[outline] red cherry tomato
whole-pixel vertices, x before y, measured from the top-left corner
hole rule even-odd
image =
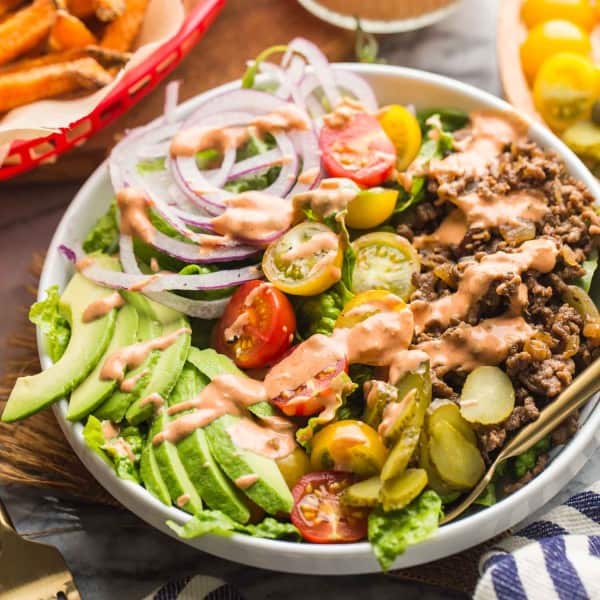
[[[319,142],[324,165],[330,176],[348,178],[363,186],[370,187],[378,186],[388,177],[396,162],[396,148],[384,131],[377,119],[368,113],[356,113],[341,127],[332,127],[325,124],[321,129]]]
[[[341,394],[339,378],[347,371],[347,361],[339,360],[330,367],[325,368],[315,376],[309,379],[301,386],[292,392],[285,392],[270,401],[281,410],[286,416],[310,416],[319,413],[328,405],[331,394]]]
[[[292,493],[294,500],[294,506],[291,513],[291,521],[298,529],[305,540],[314,543],[346,543],[358,541],[367,537],[367,511],[353,507],[345,507],[340,500],[342,491],[354,482],[352,474],[340,471],[313,472],[303,476],[293,488]]]
[[[231,357],[239,367],[248,369],[264,367],[277,361],[288,349],[292,342],[296,326],[294,311],[288,298],[268,282],[251,281],[240,286],[232,296],[223,315],[215,328],[214,345],[218,351]]]

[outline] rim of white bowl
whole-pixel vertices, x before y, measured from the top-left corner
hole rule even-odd
[[[426,563],[476,545],[488,537],[477,532],[480,526],[494,520],[502,521],[505,530],[541,507],[545,498],[543,491],[558,473],[567,470],[571,464],[571,479],[589,458],[584,451],[600,446],[600,409],[595,398],[589,402],[593,407],[574,436],[553,459],[548,467],[524,487],[490,507],[441,527],[433,537],[419,544],[409,547],[392,568]],[[77,455],[99,483],[127,508],[156,528],[178,539],[163,523],[168,520],[184,523],[192,517],[178,508],[165,506],[140,485],[119,479],[111,468],[89,449],[83,440],[81,423],[71,423],[66,419],[67,401],[62,399],[52,407],[60,426]],[[600,185],[574,153],[548,130],[494,95],[450,78],[424,71],[391,65],[367,65],[352,63],[336,63],[337,67],[351,70],[359,74],[376,74],[443,87],[470,97],[484,108],[500,110],[517,115],[529,124],[531,135],[544,147],[551,147],[557,152],[575,177],[585,183],[600,203]],[[360,562],[352,572],[365,573],[377,570],[371,547],[368,542],[322,545],[263,539],[234,533],[227,541],[248,551],[265,550],[274,554],[284,552],[289,556],[318,558],[334,557],[338,559],[352,558]],[[45,289],[54,283],[51,273],[59,259],[57,249],[69,233],[69,229],[74,228],[71,219],[93,191],[108,175],[106,160],[85,182],[69,206],[57,228],[50,244],[40,279],[38,299],[43,297]],[[236,80],[213,89],[187,101],[177,108],[177,112],[185,113],[192,111],[198,100],[237,88],[240,82]],[[41,332],[37,330],[38,351],[43,370],[49,367],[52,361],[43,349]],[[163,520],[162,527],[150,521],[153,516],[130,507],[133,501],[148,508],[150,513],[160,513]],[[513,509],[525,502],[528,496],[535,498],[525,513]],[[454,538],[463,540],[457,545],[447,545]],[[227,558],[226,553],[214,551],[214,554]],[[194,546],[194,540],[179,540]],[[202,547],[201,550],[211,553],[211,547]],[[289,570],[272,565],[275,570]],[[465,544],[465,534],[469,534],[469,541]],[[289,571],[302,572],[290,566]],[[69,270],[66,264],[62,272]],[[214,536],[205,536],[206,541]]]

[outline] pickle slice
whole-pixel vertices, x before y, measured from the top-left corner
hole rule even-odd
[[[407,425],[402,431],[398,440],[391,451],[386,460],[381,471],[381,478],[384,482],[401,474],[405,471],[417,447],[423,423],[419,424],[419,418],[416,411]]]
[[[470,443],[451,425],[445,421],[441,421],[432,428],[430,433],[429,450],[431,460],[443,481],[459,489],[469,489],[475,486],[485,472],[485,467],[483,459],[477,447]]]
[[[403,508],[415,499],[423,490],[427,486],[428,480],[427,472],[421,468],[409,468],[400,475],[392,479],[385,481],[381,487],[380,498],[384,511],[398,510]]]
[[[379,432],[385,445],[389,447],[398,441],[403,429],[407,426],[417,409],[417,393],[415,388],[407,393],[401,401],[388,404],[384,410],[382,423],[379,428]]]
[[[344,491],[341,497],[342,502],[347,505],[357,507],[373,507],[377,505],[379,501],[379,496],[381,488],[381,481],[378,475],[362,481],[361,481],[350,486]]]
[[[468,375],[461,391],[460,412],[464,419],[472,423],[487,425],[500,423],[507,419],[513,411],[515,403],[515,392],[511,381],[507,374],[498,367],[488,366],[483,366],[477,368]]]
[[[444,481],[440,476],[432,462],[429,453],[429,441],[427,432],[423,429],[419,443],[419,467],[423,468],[427,473],[428,481],[428,487],[434,491],[439,495],[443,497],[447,497],[455,493],[457,490]]]
[[[430,406],[427,413],[427,418],[428,428],[430,429],[437,423],[441,421],[446,421],[462,434],[469,443],[477,446],[477,439],[474,431],[471,426],[463,417],[457,404],[449,400],[436,400]]]
[[[380,380],[370,380],[365,383],[365,392],[366,404],[362,420],[375,429],[377,429],[381,423],[383,411],[387,403],[398,401],[398,390],[394,385]]]

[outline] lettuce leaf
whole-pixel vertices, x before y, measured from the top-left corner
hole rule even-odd
[[[442,502],[439,496],[432,490],[427,490],[406,507],[401,510],[386,512],[380,507],[376,508],[369,516],[368,527],[368,538],[375,554],[383,570],[387,571],[391,566],[396,558],[405,551],[407,547],[418,543],[430,537],[437,530],[442,514]]]
[[[252,536],[270,539],[285,539],[297,541],[301,539],[299,532],[292,524],[278,521],[270,517],[265,518],[262,522],[255,525],[244,525],[237,522],[218,510],[205,510],[193,517],[182,526],[172,521],[167,521],[167,525],[180,537],[184,539],[190,539],[209,534],[228,536],[234,533],[245,533]]]
[[[136,166],[138,173],[143,174],[166,170],[166,157],[159,157],[157,158],[147,159],[139,161]]]
[[[54,363],[61,358],[68,345],[70,337],[70,327],[68,322],[61,313],[59,304],[60,296],[57,285],[53,285],[46,290],[46,298],[33,304],[30,309],[29,314],[29,318],[30,322],[39,327],[43,334],[45,349]]]
[[[113,202],[106,214],[99,218],[94,226],[88,233],[83,244],[83,248],[86,253],[90,253],[98,251],[108,254],[113,254],[118,250],[119,230],[116,214],[116,204]]]
[[[112,462],[104,451],[103,447],[105,443],[105,439],[103,434],[101,421],[93,415],[90,415],[83,429],[83,437],[87,446],[100,457],[103,461],[112,466]]]
[[[597,269],[598,265],[598,252],[595,248],[588,258],[583,262],[582,267],[586,273],[575,282],[578,286],[582,288],[589,293],[595,273]]]

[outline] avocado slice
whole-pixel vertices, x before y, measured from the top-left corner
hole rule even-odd
[[[241,449],[236,447],[227,429],[241,419],[237,416],[225,415],[214,421],[205,428],[211,453],[228,477],[235,482],[238,478],[248,475],[258,475],[258,480],[243,490],[246,495],[268,513],[272,515],[289,514],[293,504],[293,499],[290,491],[275,461],[248,450]]]
[[[88,280],[77,272],[70,281],[60,299],[60,308],[71,327],[71,336],[65,353],[55,364],[38,374],[19,378],[9,397],[2,416],[2,421],[11,422],[25,418],[43,409],[73,390],[94,368],[105,351],[112,337],[116,319],[117,310],[113,309],[101,318],[88,322],[83,322],[82,317],[84,311],[90,303],[114,293],[111,289],[98,286]],[[110,267],[116,264],[108,257],[98,256],[97,261],[104,266]]]
[[[123,420],[128,409],[139,396],[142,391],[147,385],[150,378],[153,367],[161,352],[154,349],[142,364],[128,373],[127,378],[139,377],[134,387],[131,391],[123,391],[118,389],[94,411],[95,416],[101,420],[109,420],[117,423]],[[144,313],[139,313],[139,322],[137,338],[137,342],[143,342],[161,335],[162,328],[160,324],[152,319]]]
[[[211,454],[204,429],[198,429],[177,444],[177,450],[181,461],[190,479],[205,503],[211,508],[220,510],[238,522],[245,523],[249,520],[250,514],[244,497],[241,493],[226,477]],[[188,361],[169,399],[169,406],[194,398],[209,382],[209,378],[201,373]]]
[[[179,457],[178,451],[174,444],[166,441],[154,446],[152,440],[155,435],[163,430],[169,420],[166,407],[162,407],[157,414],[150,430],[148,443],[153,445],[151,450],[154,454],[160,473],[169,493],[173,504],[192,514],[196,514],[202,510],[202,500],[187,473]]]
[[[102,379],[100,374],[106,359],[112,354],[122,348],[133,344],[136,340],[139,319],[136,309],[130,305],[125,305],[117,314],[113,337],[106,350],[94,369],[84,381],[71,393],[67,415],[68,420],[77,421],[82,419],[90,413],[110,395],[117,386],[117,381],[113,380]]]
[[[177,381],[183,368],[189,351],[191,340],[190,333],[181,333],[169,347],[161,351],[152,369],[150,378],[146,386],[127,411],[126,418],[129,423],[135,425],[151,418],[154,412],[154,406],[150,404],[143,404],[143,399],[151,394],[156,393],[163,397],[167,398]],[[187,319],[180,315],[177,319],[163,325],[162,335],[166,335],[184,327],[190,327]]]
[[[152,448],[152,437],[150,434],[142,451],[140,462],[140,475],[146,489],[164,504],[170,507],[171,501],[169,492],[162,478],[158,464]]]

